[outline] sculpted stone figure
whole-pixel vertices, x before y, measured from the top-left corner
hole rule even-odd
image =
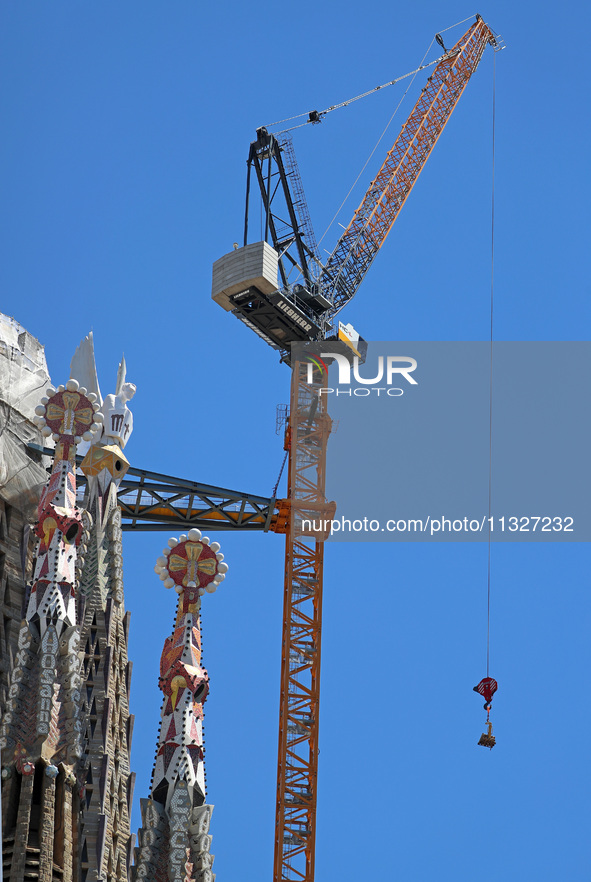
[[[101,444],[117,444],[123,449],[130,437],[133,427],[133,416],[127,404],[136,392],[136,386],[131,383],[125,382],[126,370],[125,360],[123,356],[118,372],[116,393],[107,395],[101,409],[104,416],[103,429],[101,437]]]
[[[96,393],[104,417],[103,428],[87,446],[79,445],[79,453],[84,454],[90,445],[118,445],[122,450],[129,440],[133,427],[133,416],[127,404],[136,392],[136,386],[132,383],[126,382],[126,364],[123,356],[118,368],[115,394],[110,394],[103,400],[101,394],[96,369],[92,331],[78,346],[71,363],[71,377],[77,379],[88,391]]]

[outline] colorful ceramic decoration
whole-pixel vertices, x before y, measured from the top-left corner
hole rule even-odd
[[[45,881],[56,878],[108,879],[112,882],[129,882],[131,845],[130,819],[133,782],[129,758],[133,726],[128,699],[131,671],[127,656],[129,617],[123,606],[121,513],[117,496],[118,487],[129,466],[122,449],[131,434],[132,418],[126,403],[136,389],[125,381],[125,361],[119,365],[116,393],[103,402],[98,385],[91,334],[79,347],[72,363],[72,379],[58,388],[50,387],[35,409],[34,421],[44,438],[55,441],[52,471],[39,500],[33,533],[38,538],[25,598],[25,618],[12,653],[9,687],[0,726],[0,745],[3,763],[3,806],[8,805],[8,836],[16,843],[5,870],[14,881],[33,875]],[[77,452],[85,456],[80,467],[86,479],[85,487],[76,461]],[[28,540],[25,533],[21,550],[25,569]],[[109,432],[102,431],[105,414],[109,415]]]
[[[201,663],[200,605],[205,592],[213,593],[224,578],[228,568],[216,542],[212,543],[197,530],[192,528],[186,535],[170,539],[162,557],[158,558],[155,570],[167,588],[174,587],[179,595],[175,625],[172,635],[166,639],[161,657],[159,685],[164,695],[161,727],[152,782],[151,799],[142,806],[143,826],[138,838],[142,846],[136,852],[135,879],[146,878],[176,882],[213,877],[211,873],[213,858],[209,851],[211,837],[207,835],[212,807],[205,804],[206,797],[202,722],[203,706],[208,694],[209,680],[207,672]],[[174,831],[165,868],[163,851],[147,835],[150,813],[155,813]]]

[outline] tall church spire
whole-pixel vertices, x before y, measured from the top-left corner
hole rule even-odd
[[[127,403],[135,393],[135,385],[125,382],[125,361],[119,365],[115,394],[100,397],[91,333],[79,346],[72,362],[72,379],[56,390],[50,387],[31,419],[48,439],[51,435],[56,443],[52,473],[40,497],[35,528],[37,544],[30,586],[22,599],[23,623],[3,662],[11,665],[1,726],[4,879],[13,882],[36,879],[48,882],[128,882],[131,853],[130,813],[134,779],[129,760],[133,719],[129,713],[130,664],[127,657],[129,618],[123,601],[121,513],[117,503],[117,488],[129,465],[123,451],[134,425]],[[78,485],[83,482],[76,464],[76,452],[85,454],[80,467],[87,483],[83,501]],[[25,447],[28,435],[22,431],[17,441]],[[27,563],[26,548],[21,547],[23,572]]]
[[[35,530],[38,540],[33,580],[19,636],[17,656],[14,661],[0,737],[7,790],[8,817],[3,818],[5,839],[11,847],[5,853],[10,882],[20,882],[26,877],[51,882],[56,864],[66,882],[73,882],[72,842],[76,826],[73,805],[73,790],[82,753],[82,723],[80,711],[79,632],[76,599],[78,552],[86,531],[76,499],[76,444],[89,439],[102,421],[96,397],[72,379],[64,386],[50,387],[35,412],[43,435],[56,441],[52,473],[40,498]]]
[[[134,777],[130,769],[130,758],[133,718],[128,711],[131,667],[127,654],[129,619],[123,601],[121,516],[117,501],[117,489],[129,466],[123,451],[131,433],[132,419],[127,403],[135,392],[135,386],[125,382],[125,361],[119,365],[115,392],[102,400],[95,367],[92,334],[79,345],[72,363],[72,371],[77,369],[96,390],[103,417],[103,426],[99,437],[94,438],[81,464],[87,483],[84,504],[90,524],[85,563],[80,580],[80,602],[82,666],[82,705],[85,723],[83,760],[79,778],[81,803],[81,825],[79,843],[82,882],[127,882],[131,855],[130,819]]]
[[[170,540],[155,568],[166,588],[174,587],[179,597],[173,634],[166,639],[161,657],[159,685],[164,695],[161,726],[149,799],[141,801],[142,817],[133,880],[148,879],[159,882],[210,882],[215,878],[211,870],[213,856],[209,853],[211,838],[208,833],[213,806],[206,803],[202,725],[204,704],[209,689],[207,672],[201,665],[201,643],[200,616],[201,598],[206,592],[213,593],[228,571],[217,542],[212,543],[194,528],[188,534]]]

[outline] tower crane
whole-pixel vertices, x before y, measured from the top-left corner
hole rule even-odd
[[[114,573],[113,592],[86,610],[90,638],[84,664],[87,704],[99,694],[103,726],[95,741],[92,709],[90,738],[82,748],[78,702],[68,702],[63,739],[53,743],[46,695],[25,689],[26,682],[43,686],[43,678],[20,682],[33,653],[22,650],[23,661],[12,669],[13,685],[35,703],[32,719],[50,754],[36,752],[37,765],[18,742],[10,793],[18,793],[17,832],[9,847],[21,870],[26,866],[14,850],[39,824],[40,798],[47,822],[37,866],[63,873],[53,861],[54,848],[67,873],[78,844],[83,875],[91,850],[98,864],[119,877],[126,867],[126,796],[119,770],[120,753],[128,753],[130,730],[126,723],[129,667],[126,654],[127,620],[113,612],[113,601],[121,602],[118,526],[109,540],[116,500],[129,530],[209,527],[224,530],[267,530],[286,534],[286,545],[274,871],[274,882],[314,879],[323,566],[324,541],[335,507],[325,496],[326,447],[332,427],[323,393],[327,378],[322,361],[314,367],[294,344],[309,342],[363,360],[365,340],[336,317],[355,294],[388,233],[487,45],[501,48],[489,27],[479,17],[452,49],[444,51],[396,141],[327,262],[320,260],[290,137],[260,128],[249,152],[244,244],[214,264],[212,296],[281,353],[281,360],[292,366],[291,404],[284,444],[289,457],[288,496],[279,500],[130,467],[120,451],[107,447],[85,461],[89,503],[84,506],[96,514],[91,582],[97,575],[99,550],[113,553],[106,572]],[[75,497],[83,482],[76,479],[75,448],[81,437],[92,440],[83,427],[98,424],[94,417],[99,405],[73,377],[66,385],[51,389],[36,412],[49,433],[58,441],[52,474],[39,507],[41,545],[29,600],[22,646],[38,646],[36,622],[43,622],[41,658],[54,689],[57,714],[63,695],[76,695],[78,626],[76,605],[76,545],[86,532]],[[202,814],[182,786],[174,792],[180,798],[168,821],[165,806],[171,786],[167,777],[157,780],[149,811],[144,812],[138,876],[211,876],[209,845]],[[177,650],[190,630],[182,676],[176,677],[169,662],[165,671],[174,711],[180,680],[190,705],[199,696],[199,646],[196,593],[187,598],[188,621],[181,628]],[[102,807],[93,812],[97,827],[84,823],[84,843],[74,834],[67,863],[62,841],[52,836],[58,803],[62,829],[78,830],[73,809],[84,796],[88,808],[95,793]],[[248,244],[248,208],[253,170],[265,209],[265,240]],[[93,758],[84,784],[49,760],[63,758],[62,747],[73,767],[82,754]],[[113,711],[110,697],[94,692],[94,678],[101,663],[117,694]],[[62,544],[73,552],[48,582],[43,567]],[[201,743],[182,737],[188,763],[202,765]],[[497,682],[487,676],[475,689],[485,697],[487,712]],[[161,749],[179,748],[174,718]],[[27,452],[39,462],[54,451],[30,443]],[[109,779],[116,798],[105,815],[103,793]],[[490,748],[495,742],[491,726],[479,743]],[[198,864],[194,866],[185,833],[196,848]],[[311,111],[308,122],[319,122],[326,112]],[[112,634],[105,652],[97,634]],[[27,724],[27,713],[18,722],[20,733]],[[60,602],[53,613],[51,591]],[[191,573],[197,572],[197,559],[191,558]],[[57,662],[58,644],[66,663]],[[113,755],[116,778],[108,771]],[[173,572],[158,564],[159,575]],[[103,850],[110,837],[112,849]]]
[[[489,43],[496,50],[504,47],[480,15],[451,49],[446,50],[439,34],[437,40],[444,50],[384,162],[325,264],[320,259],[289,133],[272,134],[265,128],[258,128],[248,155],[244,243],[213,264],[212,298],[248,326],[280,354],[282,361],[292,366],[291,400],[285,444],[289,454],[288,498],[281,502],[272,529],[286,534],[286,544],[274,870],[274,882],[297,880],[313,881],[314,874],[323,566],[324,533],[304,530],[305,521],[331,519],[335,507],[325,500],[325,449],[331,426],[322,389],[327,377],[298,356],[294,343],[335,341],[363,360],[365,340],[349,325],[343,325],[336,317],[357,291],[390,230]],[[265,240],[248,244],[249,199],[253,172],[257,181],[265,214]],[[324,114],[312,111],[308,122],[318,123]]]

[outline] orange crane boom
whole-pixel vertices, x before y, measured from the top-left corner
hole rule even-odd
[[[444,57],[434,70],[377,175],[325,265],[322,275],[324,295],[331,300],[338,311],[352,298],[388,234],[471,76],[477,68],[487,44],[498,45],[495,36],[479,15],[476,21]]]

